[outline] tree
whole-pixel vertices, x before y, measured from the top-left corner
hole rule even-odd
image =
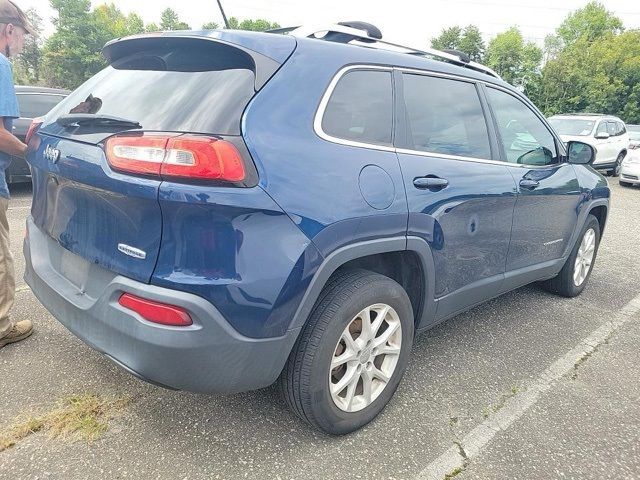
[[[152,22],[152,23],[147,24],[145,28],[145,32],[156,32],[160,31],[160,29],[157,24]]]
[[[459,50],[469,55],[472,61],[481,62],[485,54],[485,44],[479,29],[476,25],[468,25],[464,30],[459,45]]]
[[[458,26],[450,27],[443,30],[439,36],[432,40],[431,44],[432,48],[443,50],[451,49],[460,51],[470,56],[471,60],[476,61],[481,61],[484,55],[485,49],[485,45],[478,27],[474,25],[469,25],[463,29]]]
[[[441,34],[437,37],[432,40],[431,44],[432,48],[440,50],[450,49],[457,50],[460,44],[462,35],[462,30],[459,26],[454,26],[442,30]]]
[[[228,19],[230,29],[244,30],[255,31],[263,31],[280,28],[279,24],[275,22],[272,23],[266,20],[262,19],[250,20],[252,19],[246,19],[240,22],[236,17],[232,17]]]
[[[542,58],[542,50],[531,42],[525,42],[520,31],[517,27],[513,27],[500,34],[490,41],[487,49],[486,60],[487,65],[494,69],[504,80],[522,89],[528,94],[540,79],[540,62]]]
[[[219,25],[215,22],[207,22],[209,23],[205,23],[202,27],[203,30],[209,30],[218,29],[219,27]]]
[[[134,13],[130,13],[126,19],[126,27],[127,35],[131,35],[138,34],[145,32],[145,26],[142,18],[138,14]]]
[[[30,8],[24,12],[37,32],[37,35],[29,35],[25,37],[24,47],[22,52],[16,60],[14,64],[14,73],[15,79],[17,84],[35,85],[39,83],[41,78],[42,46],[42,40],[40,36],[42,31],[42,19],[34,8]]]
[[[621,20],[606,9],[603,4],[596,1],[592,1],[583,8],[576,11],[570,14],[557,29],[557,34],[562,40],[565,46],[570,46],[581,38],[585,38],[588,42],[592,42],[596,39],[604,36],[607,34],[617,34],[623,32],[623,24]]]
[[[50,0],[51,6],[57,13],[57,17],[52,20],[56,29],[55,33],[45,41],[43,55],[43,72],[46,83],[51,86],[73,89],[99,70],[105,64],[100,52],[102,47],[98,38],[96,23],[90,12],[90,0]]]
[[[640,123],[640,30],[633,30],[619,34],[609,33],[594,41],[590,41],[587,36],[582,36],[570,46],[566,48],[544,66],[539,106],[548,114],[588,111],[618,115],[629,123]]]
[[[191,30],[190,26],[186,23],[181,21],[180,20],[176,12],[170,8],[166,8],[161,14],[160,30],[164,31],[177,30]]]

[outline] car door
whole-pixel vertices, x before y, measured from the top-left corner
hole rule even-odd
[[[514,213],[511,242],[506,265],[507,277],[515,277],[522,284],[536,280],[540,269],[548,267],[553,270],[553,264],[563,257],[576,226],[581,192],[574,167],[564,161],[564,151],[541,115],[534,108],[513,92],[488,86],[485,91],[493,114],[503,157],[517,184],[518,192]]]
[[[486,109],[475,83],[464,79],[448,78],[410,71],[396,71],[399,113],[396,146],[405,184],[409,212],[408,235],[422,238],[428,242],[433,254],[435,269],[435,295],[438,300],[437,319],[445,318],[465,308],[497,295],[502,282],[509,243],[516,194],[514,181],[505,164],[494,160],[496,144],[490,140],[490,129],[486,121]]]
[[[597,151],[595,163],[611,163],[614,159],[614,155],[613,138],[610,136],[608,124],[606,120],[601,120],[597,126],[594,140],[596,149]],[[609,135],[605,138],[597,138],[603,134]]]

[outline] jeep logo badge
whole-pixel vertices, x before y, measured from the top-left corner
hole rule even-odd
[[[44,158],[50,161],[55,164],[59,160],[60,156],[60,151],[48,144],[43,153]]]

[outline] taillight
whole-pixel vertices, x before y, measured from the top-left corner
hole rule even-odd
[[[234,145],[227,141],[209,137],[195,136],[160,136],[147,134],[142,136],[115,136],[107,140],[105,147],[108,162],[115,170],[131,173],[177,178],[222,180],[232,182],[244,181],[246,175],[243,159]]]
[[[40,125],[44,122],[44,118],[43,117],[39,117],[33,119],[25,137],[25,144],[29,145],[29,142]]]
[[[108,139],[105,146],[107,158],[111,166],[116,170],[133,173],[152,175],[159,175],[162,163],[165,157],[168,137],[153,136],[121,137],[116,136]]]
[[[132,295],[128,293],[124,293],[119,300],[120,305],[137,313],[145,319],[151,322],[171,326],[188,326],[193,324],[192,320],[188,312],[182,308],[176,306],[153,301]]]

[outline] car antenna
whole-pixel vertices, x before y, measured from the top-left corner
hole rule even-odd
[[[226,30],[227,29],[229,29],[229,23],[226,16],[224,11],[220,0],[217,0],[217,2],[223,18]]]

